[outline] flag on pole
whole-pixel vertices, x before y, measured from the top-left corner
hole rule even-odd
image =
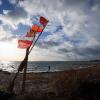
[[[32,41],[26,40],[18,40],[18,47],[23,49],[28,48],[32,45]]]
[[[33,30],[31,31],[42,32],[43,28],[37,25],[33,25],[31,29]]]
[[[34,37],[37,33],[38,32],[42,32],[43,28],[37,25],[33,25],[31,29],[30,28],[30,32],[27,32],[26,36],[30,37]]]
[[[18,41],[18,47],[22,49],[29,48],[32,44],[33,37],[27,36],[23,36],[25,37],[21,37]]]
[[[47,19],[41,16],[40,18],[40,22],[43,26],[44,27],[47,25],[48,21]]]
[[[27,32],[27,33],[23,39],[19,39],[18,42],[18,47],[23,49],[28,48],[32,45],[33,39],[33,37],[34,39],[37,33],[41,33],[45,27],[47,25],[48,21],[47,19],[41,16],[38,22],[42,25],[41,26],[37,25],[32,25],[32,26],[29,32]]]

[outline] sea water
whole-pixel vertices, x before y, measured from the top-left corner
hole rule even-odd
[[[61,71],[70,69],[74,69],[81,68],[90,67],[92,64],[92,66],[95,65],[100,64],[100,62],[94,61],[29,61],[28,64],[27,68],[27,72],[41,72],[56,71]],[[16,72],[21,62],[19,61],[0,61],[0,70],[12,72]]]

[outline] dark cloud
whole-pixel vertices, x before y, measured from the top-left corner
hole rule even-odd
[[[56,46],[59,46],[59,43],[58,42],[50,41],[43,41],[41,42],[37,42],[36,46],[37,44],[37,48],[38,47],[42,49],[49,49]]]
[[[73,45],[73,47],[66,47],[66,45],[64,49],[64,47],[62,48],[63,47],[58,48],[58,51],[57,52],[65,56],[66,56],[66,60],[69,56],[70,59],[75,60],[87,60],[100,59],[100,45],[95,46],[97,45],[92,46],[92,44],[90,47],[86,47],[84,44],[83,48],[81,45],[81,47],[78,45]]]
[[[64,4],[69,5],[78,5],[84,3],[82,2],[86,2],[83,0],[64,0]]]
[[[67,48],[60,48],[58,51],[62,53],[68,53],[73,51]]]
[[[2,20],[0,20],[0,25],[3,24]]]
[[[80,55],[86,56],[87,55],[91,55],[95,56],[99,55],[100,57],[100,47],[96,47],[92,48],[88,47],[86,48],[78,48],[75,52]]]
[[[78,6],[76,7],[84,5],[85,7],[85,5],[89,7],[92,7],[100,3],[100,0],[64,0],[63,4],[64,3],[66,5],[68,5],[72,7],[73,6]]]
[[[91,59],[100,59],[100,46],[95,47],[97,46],[91,47],[93,46],[89,47],[84,47],[78,48],[80,47],[75,47],[72,52],[73,52],[78,56],[80,56],[84,58],[81,60]]]
[[[16,20],[16,19],[25,18],[27,17],[27,12],[21,7],[16,7],[14,10],[7,13],[7,16],[12,18]]]

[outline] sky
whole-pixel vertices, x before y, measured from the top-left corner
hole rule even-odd
[[[21,36],[25,35],[28,30],[29,32],[29,30],[31,26],[34,22],[34,20],[40,16],[43,16],[49,20],[49,22],[44,31],[42,35],[32,51],[29,57],[29,60],[34,61],[69,61],[90,60],[100,59],[100,0],[0,0],[0,60],[6,61],[4,60],[13,61],[18,61],[23,60],[23,59],[25,55],[25,49],[22,49],[18,48],[18,37]]]

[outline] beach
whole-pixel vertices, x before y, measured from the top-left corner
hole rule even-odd
[[[20,73],[15,82],[15,86],[14,89],[16,96],[14,96],[9,100],[100,100],[100,65],[95,65],[97,66],[86,67],[88,68],[74,69],[64,71],[50,72],[30,73],[27,74],[26,83],[25,93],[24,95],[20,95],[22,80],[22,73]],[[0,91],[7,91],[9,84],[13,78],[15,73],[10,73],[6,71],[0,71]]]

